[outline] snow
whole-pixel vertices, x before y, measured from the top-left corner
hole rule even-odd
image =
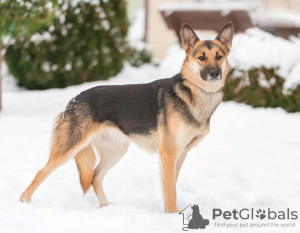
[[[10,73],[9,75],[8,68],[5,62],[2,62],[2,90],[5,91],[19,91],[23,89],[19,87],[18,86],[16,81]]]
[[[269,27],[274,27],[275,24],[276,26],[277,27],[300,27],[300,18],[299,14],[283,11],[268,12],[262,11],[259,11],[251,13],[251,17],[255,25],[266,28]]]
[[[131,22],[130,26],[128,30],[127,41],[128,41],[130,46],[140,51],[144,49],[149,50],[149,48],[145,42],[144,40],[145,34],[145,9],[138,9],[134,14],[131,20]]]
[[[145,10],[143,9],[138,9],[134,14],[132,19],[131,20],[131,24],[128,31],[128,35],[127,37],[129,41],[143,40],[145,35]]]
[[[37,44],[42,42],[45,41],[49,41],[51,40],[51,36],[49,32],[45,31],[45,32],[42,33],[44,34],[37,33],[31,36],[30,41],[37,43]]]
[[[254,3],[239,2],[239,1],[226,2],[226,4],[219,4],[221,3],[216,1],[212,2],[208,2],[208,1],[204,3],[168,3],[162,4],[159,6],[159,10],[162,11],[171,12],[180,10],[181,11],[226,11],[244,10],[248,10],[253,8],[256,6],[252,4]]]
[[[233,45],[234,45],[230,54],[230,62],[232,67],[240,69],[248,69],[261,66],[264,66],[268,68],[274,68],[278,67],[278,74],[282,76],[286,80],[285,85],[286,88],[293,88],[295,85],[300,83],[300,39],[295,37],[290,40],[286,40],[282,38],[274,36],[257,28],[252,28],[243,33],[235,35]]]
[[[97,0],[72,0],[70,1],[69,1],[72,7],[76,7],[79,3],[84,2],[89,3],[93,5],[97,5],[96,6],[100,5],[99,1]]]
[[[115,204],[99,209],[96,197],[91,189],[84,197],[81,191],[77,169],[74,161],[70,161],[52,174],[41,186],[34,195],[31,204],[22,203],[18,201],[19,196],[29,184],[38,170],[44,166],[48,158],[52,123],[55,116],[64,109],[69,100],[85,89],[98,85],[148,82],[164,75],[163,68],[147,65],[137,68],[126,65],[120,74],[108,81],[100,81],[62,89],[54,89],[43,91],[22,91],[4,90],[4,108],[0,115],[0,207],[0,225],[3,232],[117,232],[182,232],[182,216],[177,214],[164,214],[162,198],[158,155],[150,155],[133,144],[122,160],[109,173],[103,183],[108,199]],[[213,227],[211,212],[213,207],[227,209],[251,207],[283,209],[288,208],[299,209],[300,205],[299,148],[300,114],[288,114],[281,109],[254,109],[245,105],[229,102],[220,104],[211,121],[211,132],[199,145],[191,151],[182,169],[177,186],[178,192],[178,208],[183,209],[190,204],[198,203],[202,214],[212,222],[205,232],[222,232],[226,229]],[[283,229],[258,229],[258,232],[299,232],[299,227]],[[246,229],[242,232],[253,232],[253,229]],[[233,228],[225,232],[237,232]]]

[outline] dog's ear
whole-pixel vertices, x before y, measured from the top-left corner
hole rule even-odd
[[[231,22],[229,22],[220,32],[215,39],[220,41],[228,50],[230,50],[232,46],[232,42],[234,31],[233,23]]]
[[[181,42],[182,48],[186,51],[187,51],[192,48],[199,39],[195,33],[187,24],[183,23],[181,27],[180,36],[181,34]]]

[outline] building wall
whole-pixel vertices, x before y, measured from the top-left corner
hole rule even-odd
[[[168,28],[159,10],[159,5],[166,3],[187,2],[194,2],[194,0],[146,0],[147,8],[147,16],[146,37],[146,41],[150,46],[152,50],[152,58],[153,62],[159,62],[163,57],[166,51],[177,39],[174,31],[169,29]]]
[[[145,0],[146,10],[147,11],[146,40],[152,50],[152,58],[153,62],[159,62],[163,57],[166,51],[177,39],[174,31],[169,29],[168,28],[159,10],[159,5],[166,3],[177,3],[200,2],[204,2],[215,1],[213,0]],[[281,10],[290,11],[294,13],[300,13],[300,0],[240,0],[242,1],[257,2],[261,4],[265,11],[274,11]],[[226,0],[217,0],[222,4],[226,4]],[[236,0],[234,1],[240,1]]]

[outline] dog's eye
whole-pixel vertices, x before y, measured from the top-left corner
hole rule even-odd
[[[200,61],[204,61],[205,60],[205,56],[200,56],[199,59]]]
[[[221,60],[222,58],[223,57],[219,55],[217,56],[216,57],[217,60]]]

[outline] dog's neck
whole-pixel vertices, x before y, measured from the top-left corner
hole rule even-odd
[[[183,80],[183,85],[188,86],[186,87],[190,88],[194,101],[193,107],[194,111],[195,111],[193,115],[197,115],[202,118],[203,116],[203,120],[210,118],[213,113],[218,106],[221,102],[223,98],[223,94],[222,89],[216,92],[208,92],[202,88],[196,85],[189,80],[185,78],[182,74],[181,76]]]
[[[212,95],[216,93],[218,94],[223,93],[222,89],[224,88],[221,88],[218,90],[214,92],[209,92],[204,89],[201,87],[194,84],[194,83],[187,79],[182,75],[182,77],[184,81],[185,82],[192,86],[196,89],[198,89],[201,93],[209,95],[210,94]]]
[[[185,77],[183,73],[181,72],[180,74],[183,80],[183,83],[191,88],[196,91],[199,95],[199,97],[204,95],[207,96],[217,94],[217,95],[222,94],[223,96],[223,92],[221,87],[219,90],[218,90],[214,92],[209,92],[203,88],[195,84]]]

